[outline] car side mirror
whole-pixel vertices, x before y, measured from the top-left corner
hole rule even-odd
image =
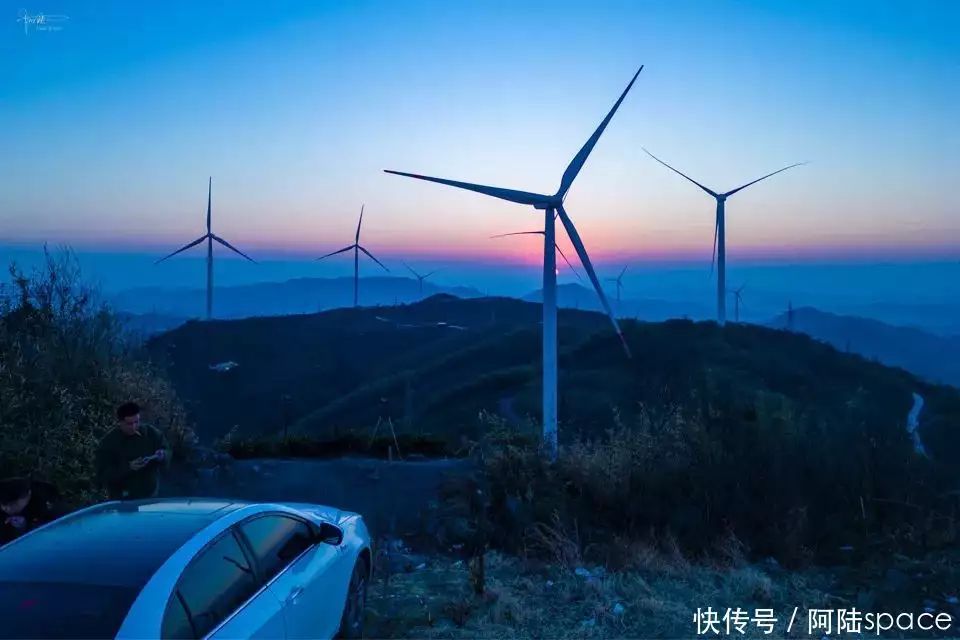
[[[343,540],[343,531],[338,527],[330,523],[324,522],[319,525],[314,537],[316,542],[337,546],[341,544]]]

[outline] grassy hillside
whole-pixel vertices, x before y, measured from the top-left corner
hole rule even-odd
[[[282,430],[322,437],[348,432],[369,433],[378,417],[390,416],[401,431],[427,434],[453,442],[478,435],[480,411],[502,416],[509,424],[539,420],[540,307],[503,297],[467,300],[438,295],[417,304],[394,307],[342,309],[317,314],[188,324],[152,340],[148,346],[154,359],[166,365],[201,435],[209,441],[235,428],[243,435],[258,435]],[[603,315],[564,309],[560,314],[560,411],[564,437],[609,428],[615,411],[624,421],[652,407],[683,405],[734,427],[771,419],[792,430],[887,429],[902,433],[915,391],[927,400],[921,419],[921,436],[933,453],[954,439],[947,425],[959,413],[957,393],[796,334],[756,326],[672,321],[661,323],[624,322],[624,330],[635,357],[626,360]],[[228,372],[212,371],[209,366],[227,360],[239,365]]]
[[[537,336],[522,339],[523,332],[538,332],[539,307],[507,299],[462,300],[440,295],[414,305],[379,308],[340,309],[318,314],[255,318],[234,321],[192,322],[153,339],[147,346],[153,358],[167,368],[204,440],[212,440],[236,428],[241,435],[256,435],[278,431],[319,411],[333,416],[348,415],[352,397],[362,398],[365,405],[355,420],[329,422],[332,427],[371,427],[380,413],[378,389],[403,389],[408,379],[418,390],[417,371],[431,363],[460,362],[460,370],[447,372],[454,384],[510,366],[532,367],[539,351]],[[586,335],[603,325],[604,319],[593,313],[572,313],[563,315],[561,334]],[[239,365],[228,372],[212,371],[210,366],[228,360]],[[390,411],[399,420],[403,399],[392,399]],[[509,337],[519,333],[516,350],[508,345]]]

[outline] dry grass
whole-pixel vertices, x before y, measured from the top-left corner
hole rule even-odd
[[[392,576],[388,590],[381,582],[371,591],[369,637],[464,638],[682,638],[696,635],[692,614],[699,608],[741,607],[748,610],[766,607],[782,613],[809,602],[814,606],[827,600],[817,584],[825,584],[825,577],[804,579],[788,573],[772,574],[758,566],[724,567],[701,565],[640,545],[633,546],[637,557],[630,570],[607,573],[594,567],[588,568],[592,575],[588,578],[560,565],[532,562],[494,553],[487,554],[488,589],[484,597],[474,597],[470,591],[466,566],[448,559],[437,559],[423,571]],[[757,637],[763,635],[755,628],[747,630]]]

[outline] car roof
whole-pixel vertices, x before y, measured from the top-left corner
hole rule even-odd
[[[148,500],[104,503],[67,516],[17,540],[0,550],[0,582],[49,582],[78,583],[133,587],[141,587],[169,556],[201,530],[248,504],[244,502],[204,499],[156,499]]]

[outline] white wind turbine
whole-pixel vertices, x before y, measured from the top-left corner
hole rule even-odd
[[[528,235],[536,235],[545,236],[545,231],[525,231],[523,232],[516,232],[501,234],[490,236],[491,239],[497,239],[511,236]],[[562,250],[559,245],[555,243],[556,250],[561,256],[567,265],[577,278],[582,281],[582,278],[579,273],[569,260]]]
[[[531,206],[544,212],[543,312],[543,440],[547,456],[553,461],[557,455],[557,336],[555,230],[555,217],[559,217],[599,297],[628,356],[630,352],[619,326],[607,300],[579,234],[563,206],[564,198],[597,142],[642,70],[642,65],[601,123],[568,165],[562,176],[558,190],[552,195],[534,193],[388,170],[386,172],[464,189],[516,203]]]
[[[359,240],[364,209],[364,205],[362,205],[355,237],[355,243],[333,252],[324,255],[316,259],[319,261],[331,256],[353,250],[354,254],[354,307],[358,306],[359,256],[359,252],[362,252],[389,273],[389,269],[376,258],[365,248],[359,244]]]
[[[758,182],[794,167],[806,164],[806,162],[796,163],[763,176],[734,189],[724,193],[715,192],[674,168],[658,158],[644,148],[643,150],[655,160],[697,186],[716,200],[716,212],[714,246],[711,258],[711,272],[713,268],[713,260],[716,259],[718,277],[717,284],[717,320],[720,325],[724,324],[726,320],[726,313],[725,296],[726,292],[725,281],[725,202],[728,197]]]
[[[422,298],[423,294],[423,287],[424,281],[439,271],[441,269],[436,269],[432,271],[425,274],[421,274],[416,271],[408,264],[404,262],[404,266],[414,275],[418,282],[419,286],[419,294]]]
[[[256,261],[234,247],[222,238],[214,234],[211,229],[211,212],[212,176],[208,181],[208,201],[206,223],[206,234],[166,256],[156,261],[156,265],[207,240],[207,261],[206,265],[207,279],[206,302],[206,319],[210,320],[212,316],[213,288],[213,242],[215,241],[250,261],[255,263]]]
[[[730,294],[733,295],[735,304],[735,322],[740,323],[740,309],[743,302],[742,296],[742,292],[746,286],[746,282],[739,287],[730,291]]]
[[[614,278],[607,278],[607,281],[611,281],[616,283],[616,289],[618,308],[621,301],[622,279],[624,274],[627,269],[627,266],[624,266],[622,270],[618,276]]]

